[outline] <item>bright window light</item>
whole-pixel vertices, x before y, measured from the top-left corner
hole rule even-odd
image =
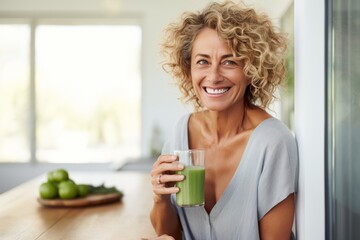
[[[141,44],[141,29],[137,26],[69,25],[41,25],[36,28],[36,87],[37,157],[38,161],[55,162],[108,162],[130,157],[140,157],[140,110],[141,88],[140,60]]]
[[[29,64],[30,28],[28,25],[14,24],[1,24],[0,27],[0,162],[25,162],[30,160],[29,133],[28,129],[29,123]]]
[[[93,25],[76,23],[72,26],[67,19],[66,24],[38,24],[31,27],[30,24],[0,24],[0,162],[23,162],[36,161],[58,163],[99,163],[119,161],[140,156],[140,138],[141,70],[140,64],[141,50],[141,27],[137,25]],[[34,85],[30,84],[31,80],[30,72],[34,72]],[[29,98],[35,95],[35,103]],[[34,45],[33,55],[29,52]],[[31,116],[35,116],[33,125]]]

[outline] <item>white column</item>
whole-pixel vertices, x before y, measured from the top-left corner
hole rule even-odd
[[[312,239],[321,240],[325,240],[325,200],[324,163],[325,141],[324,136],[325,132],[325,59],[324,55],[325,47],[325,1],[303,0],[295,0],[294,4],[295,24],[295,131],[299,149],[300,162],[299,171],[299,192],[297,202],[297,214],[296,218],[297,226],[297,235],[299,240],[308,240]]]

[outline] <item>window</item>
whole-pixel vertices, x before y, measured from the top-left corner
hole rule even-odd
[[[29,62],[28,64],[29,54],[30,26],[22,24],[0,24],[0,161],[6,161],[11,162],[15,161],[22,162],[28,161],[30,157],[28,124],[29,118],[28,106],[29,96]]]
[[[359,189],[360,181],[360,148],[360,80],[359,60],[360,46],[359,40],[360,34],[360,5],[358,1],[350,0],[341,1],[339,0],[328,1],[328,18],[329,28],[327,29],[328,43],[328,64],[327,68],[328,76],[327,80],[328,88],[327,96],[328,104],[328,121],[327,136],[328,134],[327,173],[327,239],[333,240],[342,239],[360,239],[360,193]]]
[[[33,161],[72,163],[77,162],[106,162],[140,155],[140,110],[141,88],[140,60],[141,50],[141,29],[139,25],[96,24],[79,23],[73,24],[60,20],[47,22],[40,19],[32,26],[0,25],[0,48],[22,64],[13,63],[6,72],[0,70],[0,103],[0,121],[7,123],[0,126],[7,131],[1,131],[0,140],[0,161],[30,161],[30,156],[34,157]],[[18,52],[18,45],[10,49],[4,41],[2,35],[8,38],[8,43],[22,45],[23,52]],[[33,64],[34,75],[33,84],[28,70]],[[18,92],[12,93],[1,86],[12,87]],[[29,47],[35,49],[33,57],[29,56]],[[17,31],[22,33],[25,37],[9,34]],[[6,61],[6,55],[1,54],[0,61]],[[29,28],[33,31],[33,42]],[[32,125],[31,116],[35,116],[34,120]],[[19,74],[12,77],[11,72]],[[9,95],[2,95],[3,90]],[[34,131],[27,132],[28,127]],[[9,128],[9,121],[13,128]]]

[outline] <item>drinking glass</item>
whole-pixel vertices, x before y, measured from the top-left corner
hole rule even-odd
[[[182,207],[199,206],[204,205],[204,193],[205,171],[205,151],[197,149],[191,149],[189,150],[175,150],[174,154],[178,156],[179,160],[185,167],[182,171],[177,171],[177,174],[181,174],[185,176],[184,180],[175,184],[180,189],[176,196],[176,201],[177,205]]]

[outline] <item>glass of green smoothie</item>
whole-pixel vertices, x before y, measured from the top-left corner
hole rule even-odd
[[[177,171],[177,174],[181,174],[185,176],[184,180],[175,184],[179,188],[179,192],[176,195],[176,204],[182,207],[199,206],[204,205],[204,192],[205,170],[205,151],[196,149],[197,150],[175,150],[174,154],[178,156],[179,160],[185,167],[182,171]]]

